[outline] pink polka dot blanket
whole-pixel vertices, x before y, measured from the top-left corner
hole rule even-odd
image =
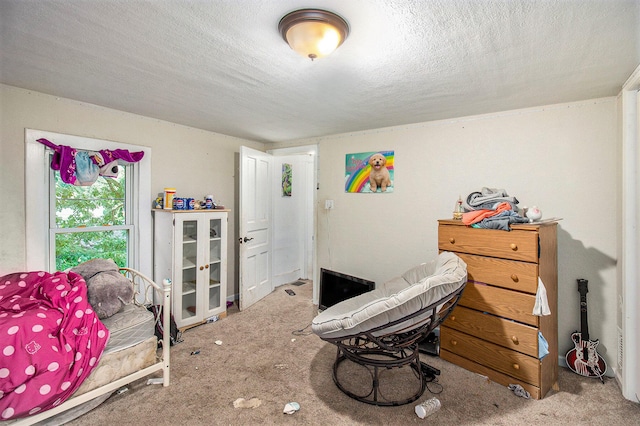
[[[109,337],[109,331],[100,321],[88,302],[86,284],[81,275],[71,272],[67,273],[25,272],[10,274],[0,278],[0,420],[24,417],[55,407],[71,396],[98,363]]]

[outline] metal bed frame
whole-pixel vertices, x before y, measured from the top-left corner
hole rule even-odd
[[[160,312],[164,312],[163,323],[162,354],[155,363],[150,366],[80,395],[73,395],[63,403],[49,410],[26,417],[7,422],[7,426],[31,425],[50,418],[109,393],[116,391],[121,387],[157,371],[162,371],[162,378],[149,379],[152,384],[162,384],[165,388],[170,382],[170,345],[169,341],[170,319],[170,307],[171,285],[170,281],[165,282],[161,286],[140,272],[129,268],[120,268],[120,272],[124,274],[132,283],[134,290],[134,303],[139,305],[160,304]]]

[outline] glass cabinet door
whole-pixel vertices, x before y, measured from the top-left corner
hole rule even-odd
[[[182,222],[182,260],[181,283],[181,289],[180,293],[182,310],[182,318],[186,319],[198,315],[196,287],[197,280],[198,244],[198,224],[197,220],[186,220]]]
[[[209,219],[209,257],[208,264],[209,276],[207,288],[208,310],[214,310],[219,308],[222,302],[221,297],[221,245],[222,241],[221,228],[221,219]]]

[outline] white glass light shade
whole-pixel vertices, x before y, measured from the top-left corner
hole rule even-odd
[[[314,21],[308,21],[293,26],[287,31],[286,36],[287,41],[293,50],[304,57],[308,57],[312,59],[321,58],[330,54],[341,44],[342,40],[340,34],[335,27],[327,23]]]
[[[349,32],[349,27],[346,21],[337,15],[327,11],[316,9],[302,9],[288,14],[282,18],[278,26],[280,32],[285,41],[289,44],[292,49],[304,57],[312,59],[320,58],[328,55],[343,43]]]

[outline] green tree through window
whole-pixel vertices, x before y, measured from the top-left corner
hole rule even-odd
[[[127,213],[128,209],[127,178],[131,168],[119,166],[118,178],[99,177],[92,186],[74,186],[62,182],[58,172],[52,172],[55,176],[54,190],[55,196],[55,218],[51,219],[51,233],[55,245],[56,269],[63,270],[95,258],[113,259],[119,266],[126,267],[129,262],[129,237],[133,227]]]

